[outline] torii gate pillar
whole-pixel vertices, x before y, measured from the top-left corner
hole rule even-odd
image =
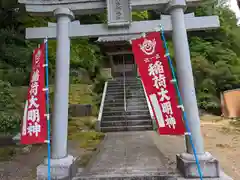
[[[54,11],[54,15],[57,20],[57,26],[56,30],[57,35],[56,37],[57,41],[56,64],[55,80],[54,97],[54,108],[52,125],[53,129],[52,134],[52,138],[51,169],[51,179],[68,179],[72,177],[69,177],[69,172],[74,170],[76,173],[77,169],[74,166],[75,158],[68,154],[67,150],[68,124],[68,105],[69,83],[70,55],[70,46],[69,29],[69,25],[74,18],[74,14],[67,8],[59,8]],[[37,168],[37,180],[45,180],[48,174],[47,169],[47,159],[45,159],[44,164],[39,165]]]
[[[59,8],[54,11],[54,15],[56,16],[57,20],[57,49],[56,60],[57,58],[56,64],[54,96],[54,102],[53,125],[53,129],[52,136],[53,134],[52,153],[52,159],[59,159],[63,158],[67,156],[67,136],[68,130],[67,132],[68,122],[68,104],[69,84],[69,80],[70,58],[70,46],[69,29],[69,25],[71,21],[74,17],[73,13],[67,8]]]
[[[184,20],[184,9],[186,8],[186,4],[185,0],[170,0],[167,11],[168,10],[171,16],[172,26],[173,30],[172,33],[172,37],[174,49],[174,55],[176,63],[177,76],[180,92],[183,100],[184,110],[187,116],[189,125],[191,131],[193,143],[195,147],[201,166],[203,173],[203,177],[219,177],[219,164],[217,160],[211,156],[211,154],[207,152],[204,152],[203,138],[201,132],[199,115],[196,96],[195,91],[193,75],[188,41],[187,33]],[[177,168],[183,173],[184,177],[189,178],[195,178],[199,177],[196,164],[188,134],[186,137],[186,147],[187,152],[177,155]]]
[[[176,0],[171,2],[169,5],[169,10],[171,15],[172,27],[173,25],[172,37],[174,49],[176,64],[177,75],[179,87],[183,101],[184,107],[185,112],[186,112],[189,123],[190,129],[192,132],[193,141],[198,154],[203,154],[204,152],[203,139],[201,133],[200,126],[200,122],[198,110],[193,77],[192,66],[191,64],[189,47],[187,34],[184,21],[184,13],[183,11],[186,5],[184,0]],[[188,153],[193,153],[190,145],[187,149]]]

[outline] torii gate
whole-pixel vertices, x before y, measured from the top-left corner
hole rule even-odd
[[[217,16],[196,17],[192,14],[184,15],[184,11],[187,6],[195,6],[201,1],[197,0],[109,0],[64,0],[60,1],[50,0],[46,1],[36,0],[19,0],[20,3],[24,3],[27,11],[33,15],[48,16],[54,15],[57,19],[57,24],[50,23],[48,27],[26,28],[26,38],[30,39],[57,38],[56,72],[54,102],[52,144],[52,157],[51,165],[52,177],[59,179],[70,179],[75,158],[67,153],[68,106],[69,78],[70,50],[70,38],[79,37],[94,37],[120,35],[138,34],[144,32],[148,32],[152,31],[161,24],[165,31],[172,32],[178,79],[181,94],[183,97],[183,102],[187,116],[189,120],[189,125],[192,132],[193,141],[202,166],[204,177],[219,177],[219,168],[218,161],[208,153],[204,151],[203,140],[200,128],[200,123],[194,85],[187,34],[186,30],[191,31],[206,29],[219,28],[219,20]],[[193,153],[188,141],[188,136],[186,136],[187,152],[177,156],[177,165],[179,170],[187,177],[197,177],[198,175],[195,165]],[[75,21],[71,23],[75,15],[97,13],[102,12],[107,8],[108,12],[108,26],[104,24],[81,25]],[[153,9],[170,14],[170,16],[161,16],[161,20],[131,22],[131,9],[140,10]],[[47,176],[47,161],[37,167],[37,173],[38,179],[45,179]]]

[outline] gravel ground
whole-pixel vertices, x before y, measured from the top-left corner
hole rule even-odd
[[[47,146],[45,145],[35,145],[30,148],[30,152],[22,153],[20,153],[12,158],[12,160],[6,161],[0,161],[0,180],[32,180],[36,178],[36,167],[43,162],[43,160],[47,155]],[[69,152],[70,154],[75,156],[75,157],[84,155],[86,151],[80,148],[79,143],[71,142],[71,141],[67,144],[69,144]]]
[[[221,117],[213,116],[205,116],[200,119],[202,119],[201,126],[202,133],[204,138],[205,150],[211,153],[215,157],[219,160],[221,169],[229,176],[236,180],[240,180],[240,162],[238,157],[240,157],[240,128],[235,127],[229,124],[229,120],[221,120]],[[185,143],[183,137],[175,136],[160,136],[154,132],[150,132],[150,135],[153,139],[155,143],[159,148],[160,150],[168,160],[169,164],[172,168],[176,167],[176,154],[184,152],[185,148]]]

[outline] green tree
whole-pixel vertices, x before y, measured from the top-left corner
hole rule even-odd
[[[220,93],[226,90],[233,89],[239,87],[240,81],[240,56],[239,58],[240,41],[239,37],[240,31],[236,24],[237,22],[236,18],[233,12],[226,7],[220,7],[210,6],[206,2],[202,7],[196,8],[195,11],[196,15],[200,16],[209,15],[218,15],[220,20],[221,27],[215,30],[199,32],[189,33],[189,37],[192,63],[195,81],[196,83],[197,95],[200,108],[208,110],[215,113],[220,113]]]

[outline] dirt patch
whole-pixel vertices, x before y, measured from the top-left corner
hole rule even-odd
[[[46,150],[46,146],[44,145],[34,145],[33,147],[32,145],[30,152],[18,151],[17,153],[16,150],[17,148],[19,151],[19,147],[15,147],[15,149],[13,150],[14,147],[10,147],[12,148],[10,149],[16,153],[11,157],[8,156],[9,159],[3,159],[0,163],[0,179],[3,180],[31,180],[35,178],[35,174],[37,165],[39,165],[45,156],[47,151]]]
[[[230,176],[235,180],[236,180],[240,179],[240,162],[237,160],[240,156],[240,135],[239,126],[235,126],[232,122],[232,120],[227,120],[223,119],[216,121],[213,120],[220,117],[216,117],[214,116],[212,117],[203,117],[201,118],[205,121],[202,121],[202,132],[204,136],[206,150],[210,152],[219,160],[221,168]]]
[[[240,126],[238,126],[239,122],[235,122],[227,119],[223,119],[222,117],[208,115],[201,117],[201,127],[202,133],[204,138],[205,150],[211,153],[215,157],[219,160],[221,167],[226,174],[230,176],[235,180],[240,180],[240,161],[238,160],[240,156]],[[155,132],[150,132],[150,135],[158,148],[162,153],[167,160],[169,168],[174,170],[176,167],[176,154],[180,153],[185,152],[185,142],[183,136],[160,136]]]

